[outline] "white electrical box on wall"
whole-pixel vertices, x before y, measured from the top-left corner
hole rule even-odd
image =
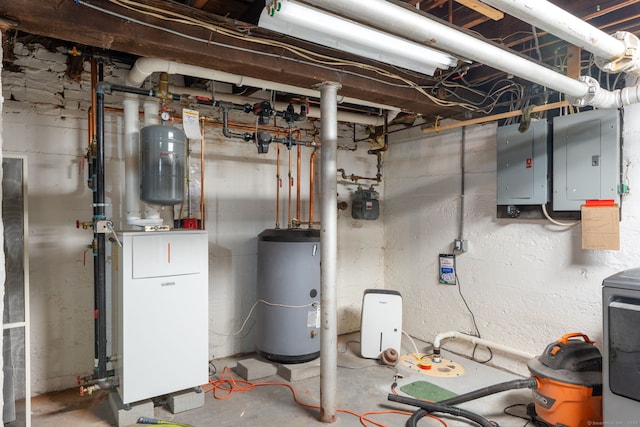
[[[364,358],[378,358],[386,349],[393,348],[400,354],[401,346],[402,324],[402,298],[399,292],[393,290],[377,289],[367,289],[364,293],[362,306],[361,321],[361,356]]]
[[[620,112],[616,109],[602,109],[555,117],[553,121],[553,211],[579,211],[586,200],[603,200],[610,199],[619,204],[618,185],[620,181]]]
[[[113,297],[114,369],[119,381],[119,394],[124,404],[200,386],[208,382],[208,237],[205,231],[190,230],[184,231],[149,232],[124,232],[118,235],[123,247],[113,245],[113,264],[115,285],[112,292]]]

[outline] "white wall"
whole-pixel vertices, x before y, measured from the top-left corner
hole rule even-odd
[[[92,197],[82,159],[87,147],[87,108],[90,104],[89,75],[85,72],[80,82],[69,81],[64,75],[66,55],[47,52],[39,46],[18,45],[15,50],[20,70],[5,70],[2,77],[5,102],[3,117],[4,151],[26,154],[29,171],[29,239],[31,286],[33,392],[37,393],[76,386],[76,376],[91,374],[93,366],[93,287],[92,254],[87,248],[92,238],[91,230],[76,230],[75,220],[90,221]],[[257,234],[275,225],[276,173],[276,151],[273,145],[268,154],[259,156],[254,145],[223,138],[219,127],[206,127],[205,172],[206,229],[209,233],[209,303],[210,354],[220,357],[254,350],[253,321],[248,322],[247,333],[235,338],[218,335],[213,332],[230,333],[239,327],[255,301]],[[383,286],[383,221],[354,221],[345,210],[339,213],[338,309],[339,333],[358,330],[360,305],[363,289]],[[122,116],[116,112],[107,112],[105,118],[106,196],[109,207],[106,212],[118,224],[124,213],[122,142]],[[360,143],[356,151],[340,150],[337,165],[356,175],[375,176],[375,157],[367,154],[367,143]],[[311,149],[304,148],[302,163],[302,220],[308,219],[308,166]],[[288,156],[283,149],[281,207],[280,225],[286,227]],[[105,71],[108,81],[122,84],[126,69],[111,63]],[[339,146],[352,147],[352,129],[345,126],[340,129]],[[356,186],[342,183],[338,185],[339,199],[348,201]],[[208,108],[202,112],[219,119],[220,111]],[[107,104],[120,107],[117,97],[107,96]],[[320,220],[317,196],[314,220]],[[362,137],[362,127],[358,127],[358,138]],[[255,125],[253,115],[247,120]]]
[[[628,173],[632,192],[623,200],[620,251],[581,250],[581,226],[570,228],[553,225],[545,220],[496,219],[496,123],[469,127],[466,138],[464,233],[469,242],[469,251],[455,258],[461,289],[475,315],[483,338],[537,354],[541,353],[547,344],[569,332],[582,331],[601,344],[601,281],[617,271],[639,266],[640,248],[637,244],[640,232],[640,207],[635,186],[640,178],[640,172],[636,166],[640,161],[640,105],[626,108],[624,121],[625,163],[630,162]],[[437,333],[450,330],[473,332],[473,324],[456,287],[438,284],[438,253],[451,253],[452,240],[459,235],[461,129],[426,137],[418,128],[393,138],[387,158],[385,190],[385,288],[399,290],[404,296],[404,326],[410,334],[431,341]],[[496,364],[521,373],[527,373],[523,363],[496,353],[493,360]],[[471,346],[449,340],[444,347],[471,354]],[[487,354],[481,350],[476,357],[482,360]]]

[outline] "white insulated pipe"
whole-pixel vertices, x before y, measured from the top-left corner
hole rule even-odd
[[[613,60],[625,55],[625,46],[623,42],[604,32],[546,0],[483,0],[481,1],[559,37],[594,54],[598,57],[608,60]]]
[[[178,74],[235,84],[240,87],[245,86],[249,86],[291,93],[313,97],[318,97],[320,94],[319,90],[310,88],[305,88],[258,79],[209,69],[197,66],[180,63],[157,58],[140,58],[135,63],[129,73],[126,80],[126,85],[131,86],[140,87],[146,78],[155,72],[166,72],[169,74]],[[341,97],[339,102],[344,102],[392,111],[399,111],[400,109],[396,107],[371,102],[348,97]]]
[[[559,91],[579,99],[588,93],[588,84],[575,80],[506,50],[465,33],[430,18],[424,13],[383,0],[307,0],[307,2],[329,10],[354,20],[367,23],[372,26],[391,33],[400,35],[414,41],[458,55],[510,73],[528,80]]]
[[[444,339],[451,338],[459,338],[474,344],[481,345],[503,353],[512,355],[521,358],[529,360],[534,358],[536,355],[520,350],[516,349],[497,343],[470,335],[455,331],[450,331],[437,334],[433,342],[433,348],[439,351],[441,347],[441,343]],[[434,353],[434,362],[435,360],[435,351]]]
[[[484,2],[502,10],[520,19],[559,37],[594,54],[596,58],[595,62],[597,66],[605,72],[614,73],[624,72],[637,77],[640,76],[640,40],[632,33],[620,31],[610,35],[593,26],[546,0],[483,0]]]
[[[523,78],[566,94],[575,105],[591,105],[598,108],[612,108],[637,102],[637,88],[629,88],[613,91],[604,91],[594,79],[583,78],[575,80],[523,57],[510,52],[495,45],[476,38],[430,18],[426,14],[411,8],[383,0],[306,0],[306,2],[331,11],[359,22],[363,22],[380,29],[478,62]]]
[[[139,102],[137,96],[126,94],[123,101],[124,127],[124,139],[125,187],[125,198],[126,220],[127,224],[131,224],[136,222],[141,219],[141,212],[139,194],[140,182],[140,159],[139,154],[140,150],[139,141]]]
[[[321,361],[320,382],[320,421],[330,423],[336,421],[337,367],[337,187],[337,92],[341,86],[338,82],[326,82],[319,85],[320,95],[321,123],[321,231],[320,235],[321,249],[321,331],[320,336],[321,344],[320,357]]]
[[[159,110],[160,110],[159,99],[149,99],[144,102],[143,106],[144,114],[144,126],[156,125],[160,123]]]
[[[148,126],[160,124],[159,109],[160,111],[159,99],[149,98],[143,103],[144,117],[144,127]],[[161,224],[162,220],[160,216],[160,211],[157,206],[142,202],[144,207],[145,219],[155,221],[159,224]]]

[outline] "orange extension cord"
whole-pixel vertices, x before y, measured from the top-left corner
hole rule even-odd
[[[229,367],[224,367],[219,380],[211,381],[202,389],[206,392],[212,392],[215,399],[223,400],[229,398],[233,393],[249,391],[261,386],[280,386],[288,388],[292,394],[295,403],[303,407],[315,409],[320,409],[320,406],[308,404],[298,400],[295,389],[290,384],[278,382],[270,382],[254,383],[243,380],[236,380],[233,376]],[[342,409],[337,409],[337,412],[346,413],[358,417],[362,426],[367,427],[375,426],[380,427],[387,427],[383,424],[375,421],[369,418],[370,415],[391,414],[411,415],[412,412],[396,410],[374,411],[370,411],[360,414],[353,411]],[[429,414],[424,416],[435,419],[440,422],[444,427],[448,427],[447,423],[443,420],[435,416]]]

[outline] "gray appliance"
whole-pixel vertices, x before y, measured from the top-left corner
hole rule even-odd
[[[603,425],[629,425],[638,421],[640,414],[640,267],[618,273],[608,278],[603,281],[603,329],[604,333],[603,372]]]
[[[260,234],[258,240],[257,294],[259,302],[256,311],[256,346],[259,354],[269,360],[281,363],[301,363],[316,359],[320,353],[320,231],[312,229],[302,230],[267,229]]]

